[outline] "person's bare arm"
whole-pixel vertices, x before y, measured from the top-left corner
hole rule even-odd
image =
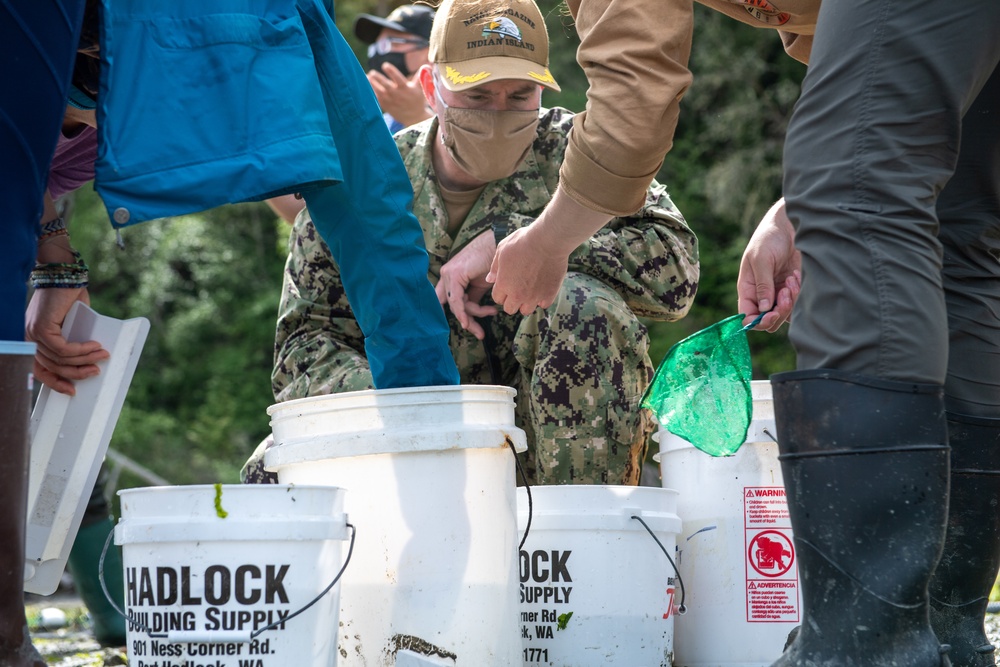
[[[48,287],[34,289],[26,314],[26,339],[37,344],[33,375],[55,391],[71,395],[76,392],[72,381],[85,379],[99,374],[98,362],[108,358],[110,354],[96,341],[73,343],[66,341],[62,334],[62,325],[71,306],[78,300],[89,305],[89,295],[86,287]],[[67,233],[40,239],[37,258],[38,264],[76,264],[78,260]],[[41,224],[55,220],[58,215],[47,192]]]

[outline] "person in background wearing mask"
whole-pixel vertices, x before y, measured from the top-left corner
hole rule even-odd
[[[385,18],[364,14],[358,15],[354,24],[354,35],[368,46],[368,77],[392,133],[429,118],[433,115],[426,102],[416,74],[420,67],[428,63],[428,45],[435,12],[431,7],[416,4],[398,7]]]
[[[453,0],[439,7],[430,41],[431,63],[418,71],[420,86],[435,117],[395,135],[415,192],[414,212],[422,225],[439,301],[450,309],[451,345],[464,384],[504,384],[516,388],[516,423],[528,435],[527,472],[530,484],[637,484],[653,420],[637,405],[652,375],[647,332],[638,317],[669,321],[683,318],[693,302],[699,277],[697,239],[660,184],[654,182],[647,190],[643,207],[632,216],[617,218],[574,251],[561,292],[550,307],[526,315],[507,315],[483,303],[489,286],[480,278],[492,261],[498,243],[511,231],[531,225],[554,192],[574,115],[564,109],[540,107],[542,88],[559,89],[548,69],[548,40],[542,15],[532,1]],[[294,224],[277,327],[273,387],[277,401],[373,387],[359,328],[347,300],[336,264],[304,211]],[[263,445],[243,469],[245,482],[276,481],[262,468]]]

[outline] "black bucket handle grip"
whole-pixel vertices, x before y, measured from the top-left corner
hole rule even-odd
[[[676,575],[681,591],[681,599],[677,609],[677,614],[682,615],[686,613],[687,609],[684,603],[686,595],[683,581],[676,564],[655,534],[641,517],[637,515],[633,515],[629,518],[639,521],[660,548],[672,566]]]

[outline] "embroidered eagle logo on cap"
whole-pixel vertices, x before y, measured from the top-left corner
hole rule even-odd
[[[512,20],[506,17],[498,17],[487,22],[482,32],[482,36],[485,38],[492,34],[510,38],[517,41],[523,41],[520,29],[517,26]]]

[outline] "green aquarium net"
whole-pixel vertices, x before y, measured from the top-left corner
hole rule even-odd
[[[750,385],[752,370],[749,346],[745,332],[756,326],[762,315],[747,326],[741,325],[744,315],[734,315],[694,334],[674,345],[659,366],[641,401],[642,407],[651,410],[662,428],[688,441],[701,450],[713,456],[729,456],[735,453],[744,442],[751,421],[753,404]]]

